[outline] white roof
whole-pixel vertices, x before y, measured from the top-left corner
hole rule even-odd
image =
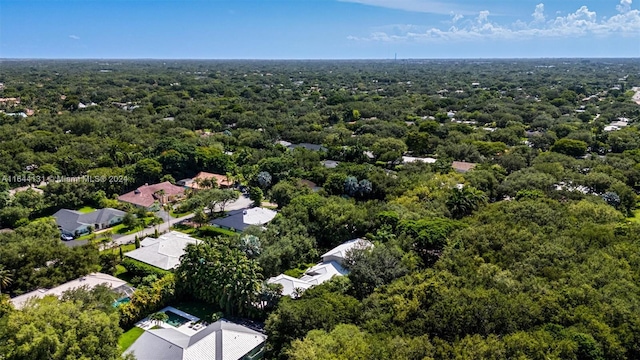
[[[348,250],[356,248],[368,248],[373,246],[369,241],[358,238],[346,242],[331,250],[323,255],[323,262],[316,265],[307,270],[303,276],[299,279],[283,274],[271,278],[266,281],[270,284],[280,284],[283,286],[282,295],[286,295],[294,298],[296,294],[296,289],[305,290],[315,285],[320,284],[329,280],[335,276],[343,276],[349,273],[340,263],[346,256]],[[326,259],[331,257],[334,259]]]
[[[615,121],[610,123],[610,126],[623,127],[625,127],[629,124],[627,123],[629,122],[620,120],[621,121]]]
[[[283,140],[279,140],[281,141],[277,141],[276,144],[279,144],[285,147],[287,147],[293,144],[290,142],[288,142]]]
[[[330,250],[321,256],[323,259],[330,256],[342,259],[346,258],[346,255],[349,250],[356,248],[360,248],[360,249],[372,247],[373,245],[372,243],[366,240],[360,238],[356,238],[348,241]]]
[[[348,274],[348,271],[341,266],[337,261],[326,262],[320,263],[307,270],[304,275],[299,279],[304,281],[322,283],[329,280],[334,276],[343,276]]]
[[[16,309],[21,309],[27,302],[30,298],[42,298],[48,295],[61,296],[66,291],[78,288],[84,286],[88,286],[89,290],[101,284],[104,284],[114,289],[127,284],[125,281],[104,273],[93,273],[83,277],[73,280],[51,289],[40,289],[15,297],[10,300]]]
[[[262,225],[266,224],[272,220],[277,214],[277,212],[269,209],[257,207],[247,209],[243,213],[243,223],[251,225]]]
[[[438,160],[437,159],[429,157],[423,158],[417,157],[403,156],[402,158],[404,163],[422,162],[425,163],[434,163]]]
[[[284,274],[280,274],[267,280],[267,283],[272,284],[279,284],[283,286],[282,294],[287,296],[294,297],[297,288],[298,289],[305,290],[319,283],[312,283],[308,281],[304,281]]]
[[[156,239],[148,237],[143,240],[140,248],[126,253],[125,256],[165,270],[169,270],[178,266],[180,262],[180,257],[185,253],[185,249],[188,244],[200,243],[200,240],[195,239],[186,234],[177,231],[173,231],[163,235]]]
[[[261,345],[266,339],[266,335],[243,326],[222,319],[208,326],[204,329],[190,336],[175,329],[158,329],[145,331],[125,353],[133,353],[137,360],[202,360],[206,359],[217,360],[238,360],[254,349]]]

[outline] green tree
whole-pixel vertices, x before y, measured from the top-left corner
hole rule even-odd
[[[584,156],[586,153],[588,145],[583,141],[564,138],[555,142],[553,146],[551,147],[551,151],[575,157]]]
[[[261,206],[262,204],[263,197],[263,193],[261,189],[257,187],[251,187],[249,190],[249,198],[253,201],[253,205],[257,207]]]
[[[194,223],[198,225],[198,227],[201,227],[202,225],[207,223],[208,219],[207,215],[205,213],[202,208],[200,208],[195,211],[193,219]]]
[[[366,336],[357,326],[341,324],[335,327],[332,331],[328,333],[322,330],[311,330],[303,340],[297,340],[293,341],[292,346],[287,352],[291,360],[322,360],[326,359],[345,360],[368,360],[373,358],[373,349]]]
[[[482,204],[486,203],[486,197],[483,192],[470,186],[464,186],[460,187],[456,187],[452,189],[446,203],[451,214],[455,219],[459,219],[471,213],[479,208]]]
[[[4,266],[0,265],[0,294],[1,294],[3,290],[9,286],[13,281],[13,277],[11,271],[7,269],[4,268]]]
[[[20,221],[24,219],[28,219],[30,213],[29,209],[25,208],[21,206],[8,206],[0,210],[0,224],[6,227],[12,228],[16,227]]]
[[[230,315],[248,315],[251,311],[261,286],[260,275],[261,270],[256,261],[248,259],[242,251],[216,242],[206,240],[201,243],[189,245],[176,272],[182,290],[195,298],[217,306]]]
[[[60,301],[53,296],[32,301],[21,310],[9,313],[6,320],[0,328],[0,351],[6,359],[60,360],[67,359],[93,359],[114,360],[119,358],[118,339],[122,331],[118,326],[118,315],[114,312],[108,313],[104,311],[104,307],[99,305],[89,306],[83,302],[69,301]]]
[[[158,312],[151,314],[148,318],[148,319],[153,321],[158,325],[163,322],[167,321],[169,318],[169,316],[164,312]]]
[[[163,172],[162,165],[157,161],[153,159],[144,159],[137,162],[134,168],[134,172],[136,180],[140,183],[156,183],[160,178]]]
[[[361,304],[353,297],[316,288],[315,291],[308,290],[301,299],[295,300],[284,296],[279,303],[276,310],[270,314],[266,322],[265,329],[268,336],[267,341],[267,356],[272,359],[289,359],[287,351],[294,340],[301,340],[310,330],[319,330],[330,331],[340,323],[352,323],[360,316]]]
[[[371,150],[376,158],[377,161],[390,162],[394,162],[398,161],[407,150],[407,146],[402,140],[393,138],[384,138],[377,141],[372,145]]]
[[[387,284],[400,277],[406,275],[409,271],[408,267],[402,262],[403,254],[398,250],[383,244],[379,244],[371,249],[359,249],[350,251],[345,262],[345,267],[350,271],[348,276],[351,281],[354,294],[357,298],[362,299],[374,292],[376,287]]]
[[[135,215],[130,212],[126,212],[124,216],[123,217],[122,224],[126,227],[130,229],[136,228],[138,224],[138,220]]]

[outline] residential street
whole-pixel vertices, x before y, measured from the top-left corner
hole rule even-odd
[[[142,240],[147,236],[153,236],[157,227],[159,234],[168,231],[170,227],[179,222],[190,219],[195,215],[193,213],[179,218],[171,218],[169,222],[165,222],[159,225],[148,228],[145,228],[134,234],[126,235],[118,237],[114,237],[114,240],[108,243],[101,244],[100,250],[110,247],[114,247],[126,244],[134,243],[136,235]],[[229,204],[225,207],[225,211],[236,210],[251,207],[252,202],[249,198],[241,195],[235,202]],[[166,219],[167,213],[162,210],[158,215],[165,219]],[[65,242],[69,244],[73,242]]]

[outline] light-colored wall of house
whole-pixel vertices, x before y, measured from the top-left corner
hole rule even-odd
[[[122,222],[123,221],[123,217],[121,216],[117,217],[112,218],[108,223],[108,227],[113,226]]]
[[[75,233],[82,234],[89,233],[90,231],[90,225],[84,225],[75,229],[73,236]]]

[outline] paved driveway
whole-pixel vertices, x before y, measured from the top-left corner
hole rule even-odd
[[[134,243],[136,235],[141,240],[148,236],[151,236],[155,234],[155,229],[157,228],[159,233],[161,233],[169,231],[171,226],[181,221],[190,219],[194,217],[194,214],[189,214],[179,218],[172,218],[168,221],[161,224],[150,228],[145,228],[134,234],[113,237],[113,241],[100,245],[100,249],[103,250],[109,247],[116,247],[116,246]],[[242,195],[235,201],[229,204],[225,207],[225,211],[237,210],[247,208],[251,206],[252,202],[249,198]],[[78,241],[71,241],[74,243]],[[221,209],[215,209],[219,211]]]

